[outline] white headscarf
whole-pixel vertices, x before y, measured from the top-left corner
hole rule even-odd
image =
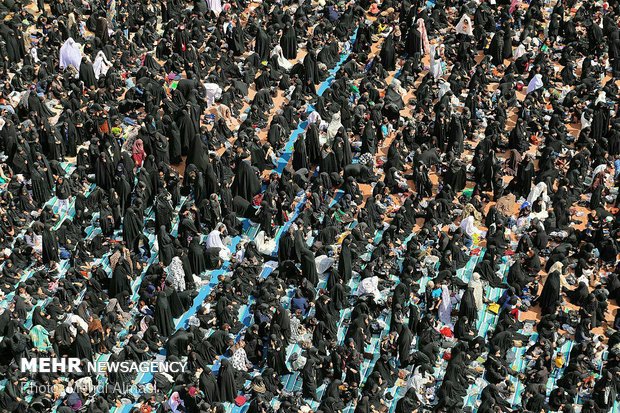
[[[360,296],[368,294],[374,297],[375,301],[381,298],[381,294],[378,285],[378,276],[371,276],[373,277],[368,277],[360,281],[358,288],[357,293]]]
[[[105,76],[112,65],[107,59],[103,51],[99,51],[97,55],[93,64],[93,68],[95,77],[98,81],[101,75]]]
[[[214,12],[218,17],[220,13],[221,13],[223,9],[221,0],[206,0],[207,5],[210,10]]]
[[[94,386],[92,380],[92,378],[87,376],[88,377],[83,377],[77,380],[76,381],[74,385],[75,390],[79,393],[85,394],[89,394],[94,390]]]
[[[267,238],[264,231],[259,231],[256,236],[254,240],[258,251],[262,254],[269,255],[274,251],[276,247],[276,243],[275,239],[271,239]]]
[[[335,262],[334,258],[329,257],[326,255],[321,255],[315,258],[315,263],[317,270],[317,274],[322,274],[329,270]]]
[[[73,38],[68,38],[65,42],[60,49],[60,59],[59,64],[60,68],[64,69],[73,66],[78,72],[81,62],[82,58],[82,54],[80,44],[75,42]]]
[[[185,409],[179,407],[184,405],[183,401],[180,397],[179,393],[178,392],[174,392],[169,399],[168,402],[171,412],[175,413],[179,413],[185,411]]]
[[[549,269],[548,274],[550,274],[555,271],[557,271],[561,274],[563,274],[563,263],[560,261],[556,261]]]
[[[604,103],[608,102],[607,101],[606,92],[602,90],[600,91],[599,91],[598,95],[594,103],[595,105],[601,102]]]
[[[206,91],[207,101],[207,105],[208,107],[212,105],[215,101],[215,100],[220,98],[222,94],[223,90],[222,89],[218,84],[214,83],[205,83],[204,86]]]
[[[221,239],[221,234],[218,227],[209,233],[206,240],[205,245],[206,248],[226,248]]]
[[[477,311],[483,309],[484,300],[483,302],[484,293],[484,289],[480,274],[478,273],[473,273],[470,281],[469,286],[472,290]]]
[[[445,46],[441,45],[432,45],[430,53],[430,70],[433,76],[436,80],[443,76],[444,72],[443,62],[440,54],[436,59],[435,55]]]
[[[543,83],[542,76],[541,74],[536,74],[531,80],[528,85],[527,92],[527,94],[531,93],[543,87]]]
[[[70,330],[73,336],[77,335],[77,330],[74,326],[74,324],[77,324],[82,330],[87,331],[88,331],[88,325],[84,320],[83,318],[76,314],[67,314],[65,320],[64,318],[64,323],[68,325],[70,325]]]
[[[582,111],[582,114],[580,119],[581,125],[581,130],[583,130],[583,129],[591,126],[591,119],[592,118],[588,119],[586,111]]]
[[[471,18],[466,14],[464,14],[456,26],[456,30],[457,34],[462,34],[470,36],[473,36],[473,28]]]
[[[527,50],[524,44],[522,42],[515,50],[514,55],[514,59],[517,59],[527,53]]]
[[[312,111],[308,116],[308,124],[314,123],[319,124],[320,124],[322,120],[320,114],[316,111]]]
[[[30,54],[34,62],[39,62],[40,60],[38,57],[38,52],[36,47],[32,47],[30,51]]]
[[[278,43],[273,49],[271,53],[271,56],[277,56],[278,65],[283,69],[286,71],[290,71],[292,69],[293,65],[284,57],[282,48]]]
[[[433,383],[434,379],[432,375],[420,366],[418,366],[414,369],[414,373],[410,377],[406,386],[415,388],[419,400],[426,403],[430,403],[428,393],[429,389],[435,389],[435,386],[429,385]]]
[[[566,279],[565,273],[563,269],[564,265],[561,261],[556,261],[550,268],[547,273],[550,274],[555,271],[559,272],[560,276],[560,285],[570,290],[572,287]],[[585,273],[577,280],[577,284],[582,281],[588,285],[589,281],[586,276],[584,278]]]
[[[594,169],[591,176],[593,181],[595,180],[597,175],[605,171],[606,167],[607,167],[606,164],[601,164],[594,168]]]
[[[527,198],[527,202],[531,205],[542,196],[542,201],[546,203],[549,201],[547,185],[543,182],[540,182],[532,188]]]
[[[341,115],[340,112],[337,112],[332,115],[332,118],[327,129],[327,139],[331,142],[337,134],[339,129],[342,127],[341,119]]]
[[[449,82],[442,80],[439,83],[439,90],[438,95],[440,100],[448,91],[452,90]]]
[[[406,89],[402,87],[402,83],[396,78],[394,78],[391,83],[391,85],[399,94],[404,95],[408,92],[407,91]]]
[[[445,284],[441,286],[441,301],[438,309],[439,319],[443,324],[451,328],[452,328],[451,315],[453,307],[452,299],[450,291]]]
[[[206,248],[219,248],[219,256],[223,261],[227,261],[231,259],[232,254],[226,245],[222,242],[220,230],[224,224],[219,224],[215,229],[208,234],[205,244]]]

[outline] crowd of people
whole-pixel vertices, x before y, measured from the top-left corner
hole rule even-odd
[[[3,0],[0,11],[0,412],[243,412],[402,413],[425,412],[614,412],[620,389],[620,335],[618,257],[620,246],[620,93],[620,1],[616,0],[261,0],[51,0]],[[89,361],[180,361],[188,364],[183,372],[36,372],[20,369],[21,359],[78,357],[85,367]]]

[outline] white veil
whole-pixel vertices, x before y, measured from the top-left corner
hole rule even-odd
[[[112,65],[107,59],[103,51],[99,51],[97,55],[93,64],[93,69],[95,74],[95,78],[98,80],[101,75],[105,76]]]
[[[68,38],[65,42],[60,49],[60,58],[59,64],[60,68],[64,69],[73,66],[77,70],[79,70],[82,58],[80,44],[75,42],[73,38]]]
[[[271,53],[271,56],[277,56],[277,60],[280,67],[287,71],[287,72],[291,70],[293,66],[293,64],[288,61],[283,55],[283,51],[281,46],[278,43],[273,49]]]
[[[464,34],[469,36],[473,36],[473,28],[471,18],[466,14],[464,14],[456,26],[456,30],[457,34]]]

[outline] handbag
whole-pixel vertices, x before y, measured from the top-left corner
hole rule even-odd
[[[497,303],[493,303],[488,305],[488,311],[496,315],[498,314],[500,309],[500,305]]]
[[[239,407],[242,406],[246,403],[247,399],[244,395],[239,395],[241,396],[237,396],[234,400],[235,404]]]
[[[450,338],[454,336],[454,335],[452,331],[449,327],[445,327],[441,329],[440,332],[442,336]]]

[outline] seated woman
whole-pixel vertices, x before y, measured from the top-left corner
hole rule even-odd
[[[207,251],[211,250],[213,251],[217,250],[219,257],[222,261],[229,261],[232,256],[231,252],[222,240],[221,236],[226,236],[226,227],[223,223],[219,223],[214,230],[209,233],[206,240],[205,245]]]
[[[464,208],[461,216],[461,220],[460,227],[463,231],[463,241],[466,247],[470,248],[474,243],[474,238],[481,238],[485,236],[485,232],[479,229],[477,226],[480,223],[481,217],[480,213],[470,204],[467,204]]]

